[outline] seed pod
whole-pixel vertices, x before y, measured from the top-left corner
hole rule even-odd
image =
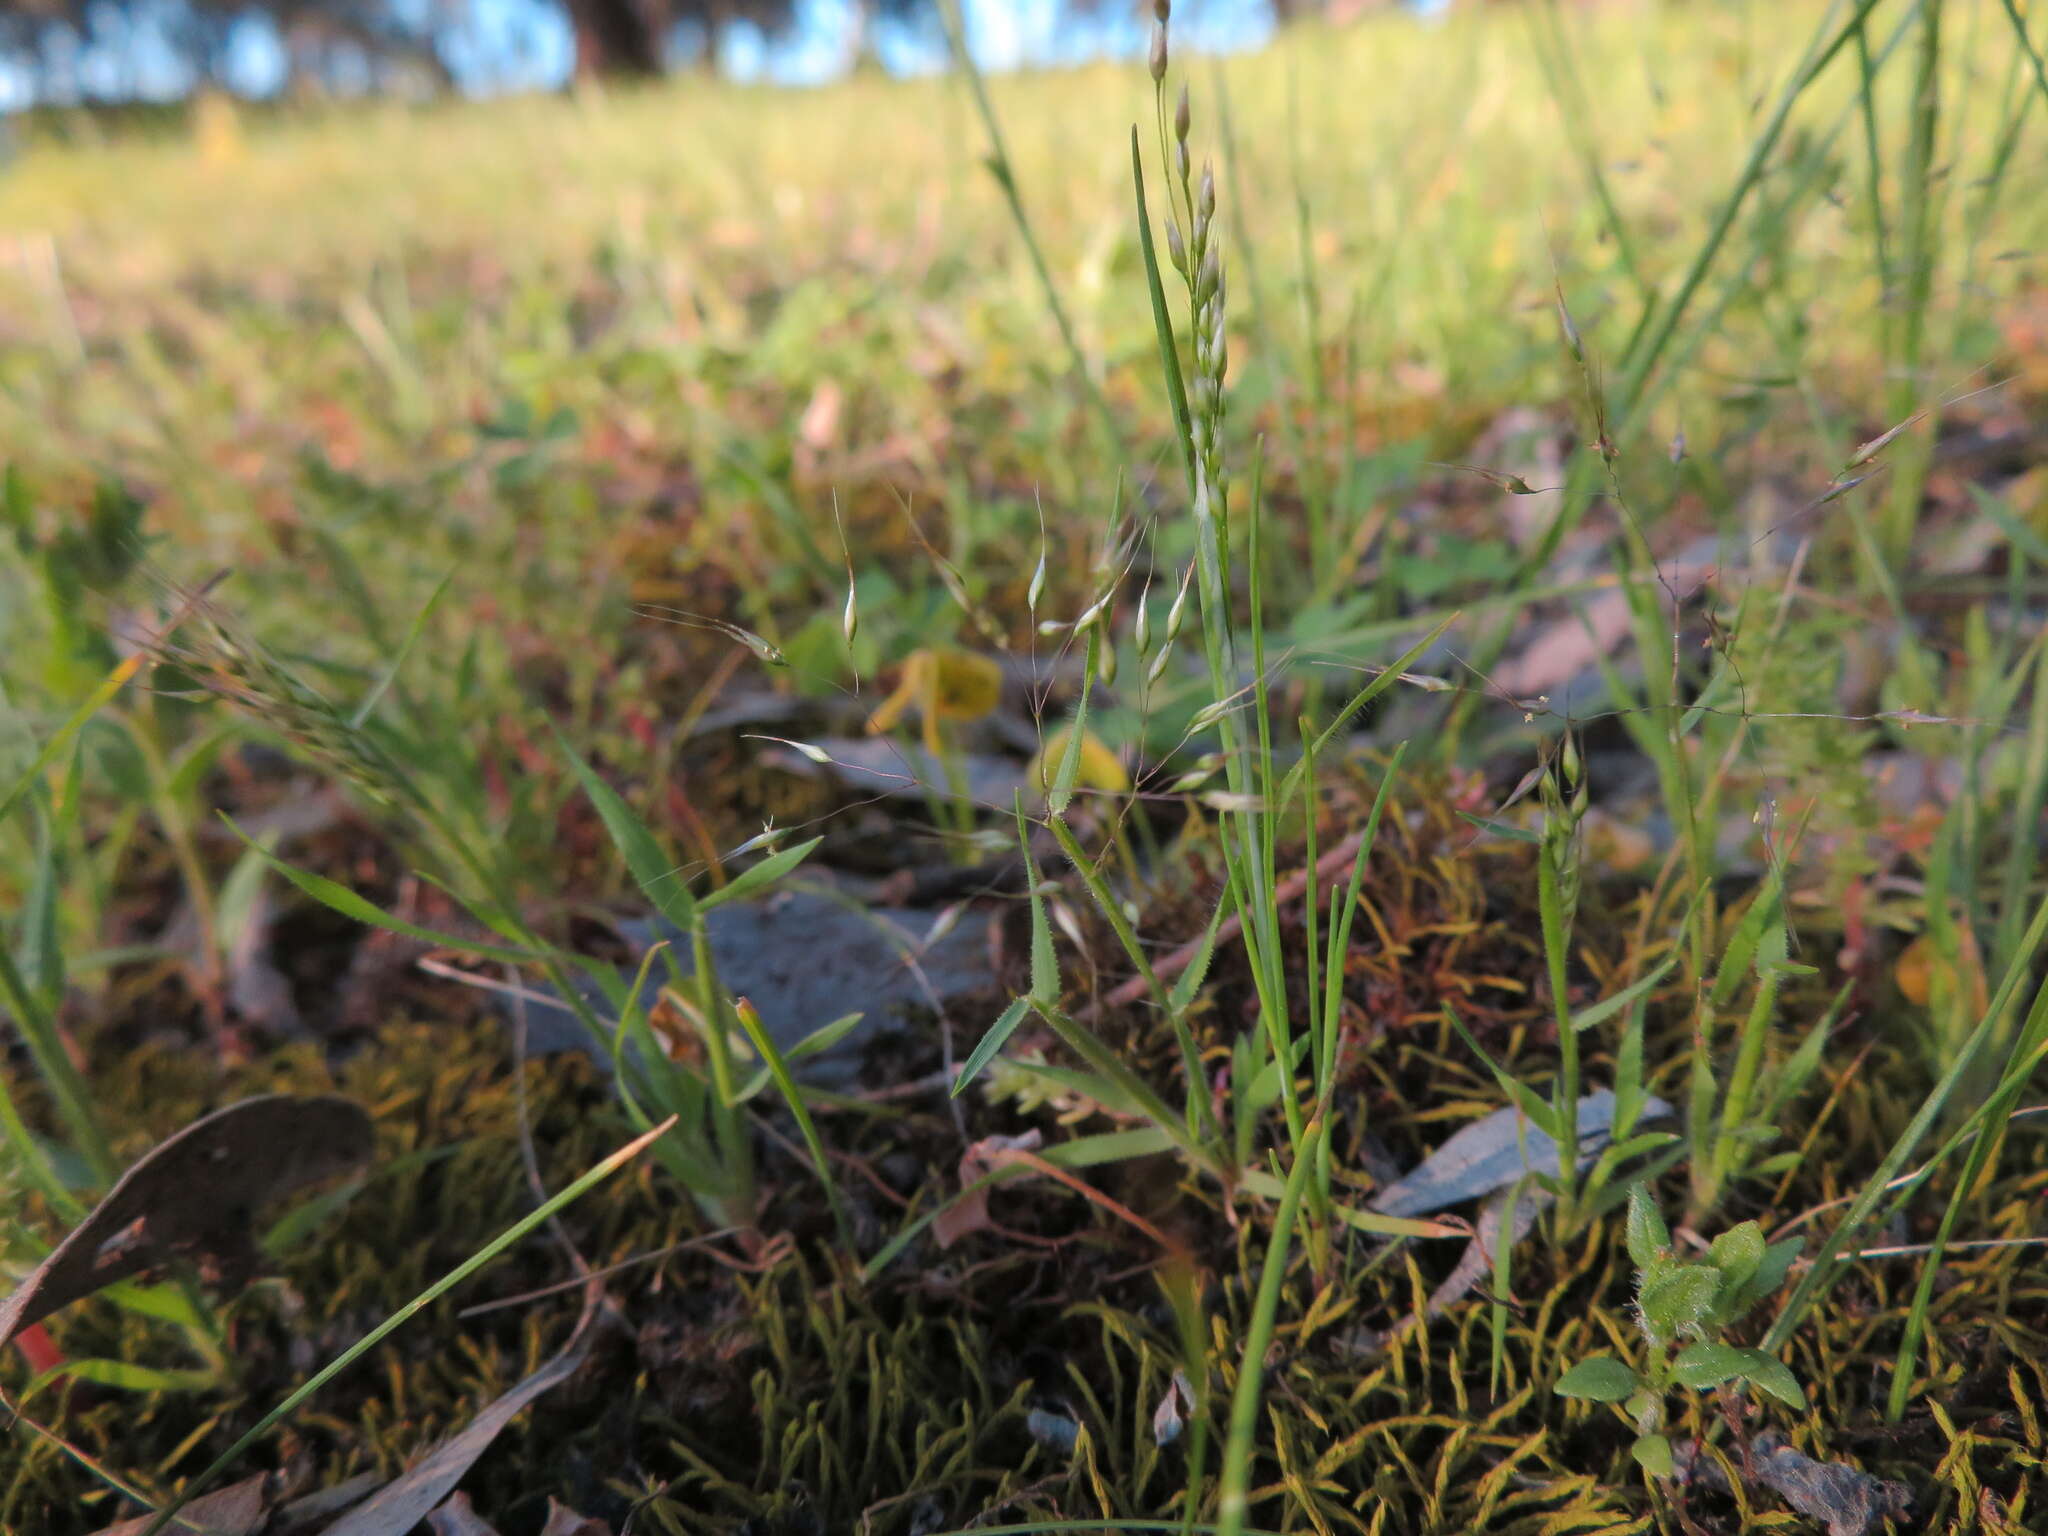
[[[859,616],[857,604],[857,591],[850,583],[842,619],[842,629],[845,642],[850,648],[854,643],[859,629]]]
[[[1179,177],[1183,184],[1187,182],[1191,173],[1189,152],[1185,140],[1176,145],[1176,166]]]
[[[1185,245],[1177,223],[1169,217],[1166,227],[1166,240],[1170,260],[1175,269],[1184,277],[1188,274],[1187,254]]]
[[[1185,572],[1177,595],[1169,610],[1165,626],[1164,639],[1165,646],[1170,647],[1178,638],[1185,620],[1195,567],[1192,563]]]
[[[1205,161],[1198,190],[1198,208],[1205,215],[1213,215],[1216,204],[1216,194],[1213,167]]]
[[[1152,33],[1148,61],[1148,68],[1155,83],[1162,83],[1168,67],[1168,39],[1166,24],[1161,21],[1156,23]]]
[[[1173,648],[1169,645],[1162,647],[1152,661],[1147,671],[1146,682],[1147,687],[1156,685],[1160,681],[1173,653]]]
[[[1174,128],[1177,142],[1184,146],[1187,141],[1191,126],[1191,107],[1187,84],[1183,82],[1176,105],[1174,120]]]
[[[1150,651],[1151,629],[1149,599],[1150,577],[1148,576],[1141,595],[1139,607],[1134,621],[1133,636],[1134,645],[1139,656],[1144,657]]]
[[[1200,303],[1206,304],[1213,296],[1221,271],[1219,250],[1214,245],[1205,250],[1197,280],[1196,289]]]
[[[1117,653],[1106,617],[1100,627],[1102,642],[1099,648],[1097,666],[1097,679],[1104,687],[1113,686],[1117,670]]]
[[[1047,579],[1047,566],[1045,554],[1042,550],[1035,570],[1027,589],[1027,605],[1029,612],[1035,616]]]

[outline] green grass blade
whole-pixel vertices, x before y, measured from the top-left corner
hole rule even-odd
[[[281,1401],[184,1487],[174,1500],[159,1509],[141,1536],[158,1536],[186,1503],[206,1489],[275,1426],[356,1361],[440,1297],[483,1268],[574,1201],[632,1161],[676,1123],[673,1117],[624,1145],[435,1282]]]

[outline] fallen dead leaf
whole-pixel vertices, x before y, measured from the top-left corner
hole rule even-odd
[[[188,1536],[254,1536],[265,1531],[288,1491],[288,1473],[269,1472],[258,1474],[193,1500],[180,1513],[172,1528]],[[96,1536],[139,1536],[151,1523],[155,1515],[146,1514],[105,1527]]]
[[[458,1491],[449,1495],[447,1500],[428,1514],[426,1522],[435,1536],[498,1536],[497,1529],[476,1513],[467,1495]]]
[[[540,1536],[612,1536],[611,1528],[605,1522],[581,1515],[551,1498],[549,1502],[548,1515]]]
[[[301,1459],[282,1472],[261,1473],[213,1493],[197,1497],[180,1511],[169,1529],[178,1536],[293,1536],[313,1529],[367,1495],[381,1480],[372,1472],[361,1473],[337,1485],[282,1502],[286,1495],[305,1482],[307,1463]],[[139,1536],[155,1517],[147,1513],[101,1529],[95,1536]]]
[[[1797,1512],[1824,1525],[1830,1536],[1867,1536],[1888,1519],[1902,1519],[1911,1514],[1914,1502],[1910,1489],[1900,1483],[1884,1480],[1843,1464],[1815,1459],[1793,1448],[1776,1432],[1765,1431],[1752,1438],[1745,1479],[1776,1493]],[[1727,1477],[1715,1460],[1699,1454],[1696,1443],[1677,1448],[1678,1476],[1726,1491]]]
[[[258,1212],[273,1201],[310,1184],[364,1168],[372,1155],[372,1124],[362,1108],[346,1098],[275,1095],[245,1100],[206,1117],[164,1141],[127,1171],[92,1212],[0,1306],[0,1347],[40,1320],[116,1281],[179,1258],[197,1263],[206,1277],[226,1291],[239,1290],[259,1263],[251,1228]]]
[[[601,1290],[594,1277],[586,1287],[583,1313],[564,1349],[480,1411],[465,1428],[445,1441],[406,1472],[327,1529],[323,1536],[407,1536],[420,1522],[445,1505],[463,1476],[511,1420],[532,1402],[573,1375],[589,1355]],[[438,1536],[457,1536],[479,1528],[455,1526]]]
[[[971,1144],[961,1157],[958,1171],[964,1193],[936,1216],[931,1224],[934,1237],[941,1249],[948,1249],[969,1234],[996,1226],[988,1212],[988,1187],[975,1188],[977,1182],[1007,1163],[1006,1153],[1018,1151],[1035,1151],[1042,1143],[1042,1136],[1035,1129],[1016,1136],[993,1135]]]

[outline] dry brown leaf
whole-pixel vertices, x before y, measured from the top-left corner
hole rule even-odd
[[[128,1170],[89,1215],[0,1306],[0,1347],[34,1323],[112,1283],[179,1258],[198,1263],[207,1277],[228,1290],[239,1289],[258,1264],[251,1226],[262,1207],[302,1187],[362,1168],[371,1159],[372,1123],[361,1108],[346,1098],[275,1095],[249,1099],[216,1112],[164,1141]]]
[[[1745,1480],[1775,1492],[1797,1512],[1824,1525],[1830,1536],[1868,1536],[1888,1519],[1902,1519],[1912,1513],[1913,1497],[1906,1485],[1878,1478],[1840,1463],[1818,1460],[1793,1448],[1774,1432],[1764,1431],[1750,1442],[1750,1465],[1742,1469]],[[1689,1443],[1679,1448],[1678,1461],[1681,1477],[1725,1489],[1727,1479],[1719,1464]]]
[[[405,1473],[326,1530],[325,1536],[405,1536],[450,1498],[461,1479],[511,1420],[534,1400],[572,1376],[589,1355],[600,1290],[594,1279],[586,1288],[584,1310],[571,1337],[560,1352],[484,1408],[464,1429],[452,1436]]]
[[[498,1536],[497,1529],[476,1513],[467,1495],[458,1491],[450,1494],[447,1500],[428,1514],[427,1522],[434,1536]]]
[[[548,1515],[540,1536],[612,1536],[611,1528],[605,1522],[581,1515],[551,1498],[549,1502]]]
[[[1033,1129],[1018,1136],[993,1135],[970,1145],[962,1155],[958,1170],[964,1193],[933,1218],[932,1231],[941,1249],[947,1249],[969,1234],[995,1226],[988,1212],[988,1187],[975,1188],[976,1183],[1006,1164],[1008,1152],[1034,1151],[1043,1143],[1040,1133]]]
[[[267,1529],[288,1490],[286,1473],[269,1472],[258,1474],[189,1502],[180,1512],[170,1529],[184,1536],[256,1536]],[[154,1514],[146,1514],[103,1528],[96,1536],[138,1536],[154,1521]]]

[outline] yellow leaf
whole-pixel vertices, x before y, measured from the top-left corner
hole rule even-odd
[[[1116,793],[1127,792],[1131,787],[1127,770],[1118,755],[1091,732],[1083,729],[1076,772],[1076,783],[1084,787]],[[1041,790],[1048,790],[1063,761],[1072,727],[1068,726],[1059,730],[1045,742],[1034,764],[1033,775]]]
[[[958,649],[943,649],[927,653],[932,657],[934,713],[941,719],[973,720],[992,714],[999,705],[1002,677],[998,663],[986,657]]]
[[[868,731],[875,735],[891,729],[914,707],[922,718],[927,743],[936,751],[936,724],[942,720],[975,720],[993,713],[1000,701],[1002,674],[999,666],[991,659],[960,649],[919,649],[906,658],[896,688],[868,720]]]

